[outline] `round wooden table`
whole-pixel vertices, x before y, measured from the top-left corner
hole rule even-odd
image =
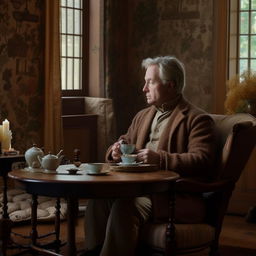
[[[76,202],[78,198],[97,198],[130,197],[147,195],[169,191],[172,189],[174,182],[180,177],[177,173],[170,171],[157,171],[145,172],[141,172],[110,171],[105,175],[99,176],[89,175],[84,171],[80,171],[75,175],[70,175],[66,170],[68,166],[59,166],[57,174],[33,172],[21,169],[12,171],[8,174],[9,177],[19,182],[22,187],[29,193],[33,195],[35,200],[37,195],[55,197],[63,197],[67,199],[67,220],[68,224],[67,251],[67,255],[73,256],[76,255],[75,234],[75,222]],[[32,206],[32,224],[36,222],[36,206]],[[32,231],[36,227],[32,227]],[[36,241],[34,237],[34,244]]]

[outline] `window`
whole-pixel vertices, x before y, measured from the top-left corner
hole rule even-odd
[[[61,53],[61,84],[62,88],[63,96],[75,96],[86,95],[88,91],[88,75],[89,59],[88,55],[89,35],[89,5],[88,0],[61,0],[60,9],[60,31]]]
[[[241,74],[246,70],[251,69],[256,71],[256,0],[230,0],[230,20],[229,55],[229,78],[236,74]]]

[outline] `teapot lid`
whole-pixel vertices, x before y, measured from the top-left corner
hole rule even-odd
[[[34,143],[32,147],[27,150],[28,151],[38,151],[43,152],[41,148],[37,147],[37,144]]]
[[[45,159],[57,159],[59,158],[55,155],[51,154],[51,152],[47,152],[49,153],[42,158]]]

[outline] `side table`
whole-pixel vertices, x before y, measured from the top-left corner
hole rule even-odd
[[[0,176],[2,176],[3,184],[3,192],[2,213],[2,219],[0,219],[0,242],[2,255],[5,256],[8,243],[10,239],[11,227],[12,222],[9,218],[8,212],[8,208],[7,203],[8,203],[7,194],[7,180],[8,174],[12,169],[12,164],[16,162],[21,162],[25,161],[25,159],[24,155],[18,154],[20,155],[5,155],[1,154],[0,157]]]

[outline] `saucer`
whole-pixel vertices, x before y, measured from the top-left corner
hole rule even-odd
[[[126,163],[121,162],[117,163],[117,165],[122,166],[127,166],[125,167],[130,166],[137,166],[141,164],[141,162]]]
[[[98,176],[106,175],[110,172],[108,171],[103,171],[95,173],[96,172],[87,171],[86,173],[89,175],[93,175]]]

